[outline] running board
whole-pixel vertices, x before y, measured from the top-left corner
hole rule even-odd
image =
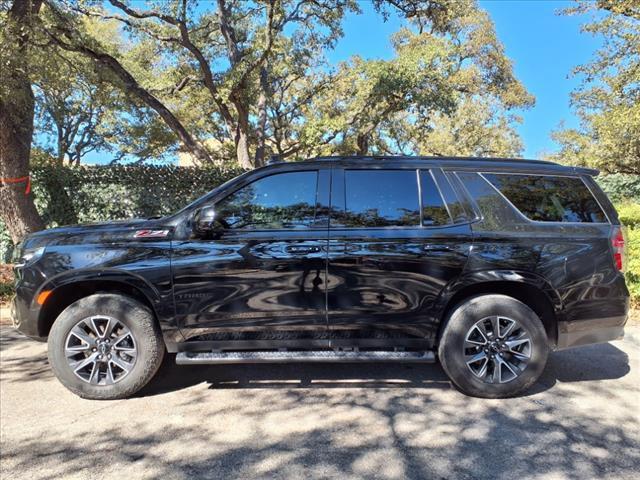
[[[179,352],[176,357],[176,364],[181,365],[206,364],[232,364],[255,363],[285,363],[308,362],[412,362],[433,363],[436,355],[431,351],[414,352],[400,351],[252,351],[232,352]]]

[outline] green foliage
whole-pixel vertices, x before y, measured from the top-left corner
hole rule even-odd
[[[82,223],[139,217],[144,218],[169,214],[173,212],[227,180],[241,174],[240,170],[223,167],[217,168],[191,168],[171,166],[135,166],[89,167],[55,167],[44,165],[33,168],[32,185],[38,210],[49,228],[75,221]],[[0,222],[0,261],[9,261],[13,248],[5,227]],[[70,202],[66,201],[59,190],[62,184],[64,189]]]
[[[619,216],[620,221],[628,228],[636,228],[640,229],[640,203],[625,202],[627,203],[616,204],[616,208]]]
[[[626,200],[638,203],[640,203],[640,176],[636,175],[620,174],[611,174],[609,175],[601,175],[596,177],[596,180],[601,187],[607,194],[610,199],[614,202],[623,202]]]
[[[12,283],[6,283],[0,282],[0,303],[3,302],[10,300],[14,293],[14,287]]]
[[[413,27],[403,27],[391,37],[395,55],[387,60],[354,57],[341,65],[331,82],[331,86],[312,98],[305,119],[288,130],[290,137],[274,135],[278,151],[285,151],[291,143],[308,143],[305,154],[357,153],[362,154],[491,155],[518,156],[523,147],[514,126],[518,119],[510,113],[513,109],[530,107],[535,101],[513,74],[512,65],[496,35],[493,24],[487,14],[470,1],[447,4],[453,11],[441,25],[431,16],[412,18]]]
[[[591,62],[577,67],[574,72],[584,80],[581,85],[572,95],[572,104],[581,123],[578,129],[561,129],[552,135],[562,148],[553,156],[556,160],[598,168],[608,173],[620,173],[640,174],[640,67],[640,12],[637,0],[601,0],[597,3],[581,0],[577,5],[566,10],[568,14],[593,14],[591,21],[583,26],[583,31],[602,38],[602,46],[595,54]]]
[[[626,272],[625,274],[632,301],[635,306],[640,306],[640,203],[636,202],[627,202],[616,205],[620,220],[626,228],[627,255]]]

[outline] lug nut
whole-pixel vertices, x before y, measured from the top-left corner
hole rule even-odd
[[[92,351],[95,352],[98,350],[95,348],[93,348]]]

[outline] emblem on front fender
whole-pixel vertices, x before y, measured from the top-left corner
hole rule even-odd
[[[169,234],[170,230],[155,230],[148,229],[144,230],[139,230],[134,233],[134,238],[166,238]]]

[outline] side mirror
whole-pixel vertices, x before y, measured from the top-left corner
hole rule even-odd
[[[215,208],[212,206],[204,206],[195,212],[192,223],[192,229],[194,234],[201,237],[209,237],[220,233],[222,229],[221,223],[217,219]]]

